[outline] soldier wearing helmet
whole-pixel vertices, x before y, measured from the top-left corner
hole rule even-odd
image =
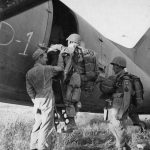
[[[83,56],[95,58],[94,56],[94,52],[90,50],[88,50],[80,46],[81,42],[81,36],[78,34],[74,33],[70,35],[69,36],[66,40],[68,41],[68,47],[65,47],[57,44],[55,47],[60,50],[60,54],[63,56],[64,60],[64,67],[65,65],[64,74],[64,83],[66,86],[66,95],[64,100],[66,107],[67,120],[68,119],[69,119],[69,123],[67,123],[67,129],[63,131],[66,132],[71,132],[75,129],[77,128],[75,121],[75,118],[76,114],[81,106],[80,98],[81,92],[81,83],[82,81],[81,76],[83,77],[83,75],[85,72],[85,70],[83,66],[83,59],[85,59],[85,57]],[[94,72],[91,76],[91,71],[89,70],[90,73],[88,74],[90,78],[95,78],[96,71],[94,69],[93,72]]]
[[[129,147],[126,142],[125,137],[125,133],[124,122],[127,116],[127,112],[130,102],[130,96],[128,96],[129,98],[128,100],[124,100],[124,86],[125,81],[129,81],[130,80],[127,80],[120,82],[119,78],[122,78],[124,74],[125,73],[124,68],[126,68],[126,62],[125,58],[118,56],[120,57],[115,57],[110,64],[114,65],[113,66],[113,70],[115,74],[115,75],[110,76],[107,78],[102,79],[101,83],[100,88],[103,93],[107,95],[106,103],[106,107],[104,112],[104,118],[109,121],[109,128],[110,130],[113,134],[116,139],[116,148],[119,150],[125,150]],[[129,85],[128,89],[128,93],[130,94],[131,92],[131,88]],[[116,83],[117,78],[119,81]],[[105,111],[106,112],[108,113],[105,114]],[[130,86],[130,83],[128,83],[129,84]],[[108,88],[103,88],[106,87]],[[125,107],[122,107],[123,106]]]
[[[51,49],[55,49],[59,50],[64,60],[64,79],[65,91],[65,95],[64,102],[66,106],[66,109],[67,119],[69,119],[69,123],[67,123],[67,129],[63,131],[66,132],[71,132],[75,129],[77,128],[74,117],[75,119],[76,114],[81,106],[80,98],[81,92],[81,85],[84,82],[86,86],[85,88],[87,89],[87,85],[89,89],[90,88],[94,85],[94,82],[97,77],[98,71],[98,69],[96,65],[96,59],[94,51],[84,48],[80,46],[81,42],[81,37],[79,34],[73,33],[66,39],[68,42],[68,47],[64,47],[63,45],[59,44],[54,45],[47,51],[51,51]],[[88,83],[88,84],[85,83],[89,82]]]
[[[72,43],[77,43],[75,44],[80,45],[81,39],[80,35],[78,34],[74,34],[76,33],[72,34],[66,39],[68,41],[68,45]]]
[[[72,62],[73,62],[74,52],[76,48],[80,45],[81,39],[80,35],[75,33],[73,34],[72,34],[66,39],[68,42],[68,47],[64,47],[64,46],[60,44],[56,44],[51,46],[48,51],[49,52],[56,50],[58,50],[60,51],[60,55],[63,57],[65,69],[64,70],[64,80],[63,89],[64,87],[63,94],[64,101],[66,108],[66,113],[67,115],[65,123],[66,123],[67,127],[68,128],[61,131],[66,132],[71,132],[75,129],[77,128],[74,117],[75,117],[76,113],[78,108],[75,106],[77,106],[81,107],[80,98],[81,90],[80,88],[81,84],[81,80],[80,76],[73,67]]]
[[[117,57],[116,57],[112,60],[111,64],[114,65],[118,66],[122,68],[126,68],[126,62],[125,58],[124,58],[120,56]]]
[[[143,90],[143,86],[141,84],[143,83],[139,83],[139,81],[140,79],[134,75],[130,74],[130,77],[132,81],[133,87],[136,87],[137,88],[137,92],[139,93],[138,95],[133,95],[132,98],[128,113],[130,119],[132,120],[133,124],[134,125],[136,126],[140,126],[141,130],[142,131],[146,129],[146,124],[144,122],[140,120],[137,110],[137,105],[142,105],[139,103],[142,103],[143,99],[143,94],[142,96],[143,92],[142,94]],[[113,66],[114,72],[116,69],[117,68],[118,72],[121,68],[122,69],[126,68],[126,62],[125,58],[118,56],[119,57],[115,57],[111,63]],[[137,100],[133,100],[135,99],[135,96],[139,96],[136,98],[138,99],[137,102],[134,102]],[[126,75],[128,73],[123,70],[123,73],[124,71]],[[135,91],[136,94],[136,89],[134,89]],[[121,67],[117,67],[118,66],[119,66]],[[138,102],[139,101],[141,102]],[[138,103],[140,104],[137,104]]]
[[[114,75],[111,76],[102,80],[100,84],[100,88],[103,93],[107,95],[107,100],[106,98],[107,103],[106,108],[104,112],[107,112],[105,117],[109,122],[109,128],[111,132],[112,132],[116,139],[116,146],[118,149],[119,150],[128,150],[129,147],[126,142],[125,135],[125,127],[124,129],[125,124],[124,123],[127,118],[128,115],[129,117],[134,121],[138,122],[141,120],[137,119],[138,120],[134,119],[128,114],[130,114],[134,113],[129,111],[130,109],[133,97],[136,92],[135,91],[137,87],[139,91],[140,88],[138,83],[137,85],[136,83],[136,87],[135,89],[134,86],[134,82],[133,75],[130,74],[126,71],[127,63],[125,58],[120,56],[118,56],[114,58],[110,64],[114,66],[113,67]],[[138,99],[142,99],[142,95],[140,94],[138,94]],[[140,118],[136,115],[137,117],[135,118]]]
[[[52,77],[58,74],[58,72],[64,71],[63,70],[63,64],[58,62],[58,66],[50,66],[46,65],[47,59],[47,54],[42,49],[38,49],[33,53],[32,57],[35,62],[34,67],[29,70],[26,75],[26,87],[28,94],[30,97],[34,105],[35,115],[35,123],[32,130],[31,136],[30,149],[33,150],[38,149],[42,150],[47,149],[51,149],[51,134],[54,127],[54,116],[53,112],[54,106],[54,98],[52,88]]]
[[[65,101],[66,109],[66,113],[68,117],[69,121],[68,125],[67,123],[67,129],[63,132],[71,132],[75,129],[77,128],[75,121],[75,117],[77,112],[77,106],[79,106],[81,107],[80,99],[81,91],[81,78],[79,73],[77,72],[72,63],[73,62],[73,58],[75,55],[74,56],[75,48],[76,50],[78,45],[79,47],[81,40],[81,38],[79,34],[74,34],[76,33],[72,34],[66,39],[68,42],[68,47],[62,51],[61,52],[64,57],[65,68],[64,71],[64,79],[66,86],[66,97],[64,101]]]

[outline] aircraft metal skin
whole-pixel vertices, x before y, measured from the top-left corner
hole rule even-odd
[[[0,16],[0,20],[4,20],[10,18],[10,17],[18,14],[22,12],[32,8],[41,4],[47,1],[52,1],[50,0],[4,0],[0,1],[0,11],[1,15]]]
[[[25,80],[25,76],[27,71],[33,66],[32,55],[36,48],[39,43],[44,43],[48,44],[50,37],[52,27],[53,13],[55,11],[53,5],[56,1],[50,1],[39,5],[31,9],[27,10],[7,19],[0,22],[0,95],[1,99],[7,99],[6,103],[7,102],[12,103],[15,99],[17,104],[22,103],[32,105],[31,101],[26,91]],[[81,35],[83,41],[82,44],[87,48],[94,50],[96,54],[98,61],[104,72],[101,72],[107,76],[112,73],[112,66],[109,64],[114,57],[119,56],[124,56],[127,60],[127,67],[130,72],[141,77],[144,85],[144,98],[145,98],[143,107],[139,111],[142,113],[150,113],[149,108],[150,104],[149,100],[150,94],[150,85],[149,83],[150,79],[149,74],[146,70],[147,66],[145,65],[143,69],[140,65],[144,60],[135,64],[134,60],[138,57],[134,54],[134,59],[124,52],[119,49],[120,48],[104,37],[81,17],[70,10],[67,6],[63,7],[63,8],[73,15],[76,21],[77,32]],[[82,92],[81,97],[81,101],[83,105],[81,111],[88,112],[102,112],[103,108],[105,104],[104,99],[101,98],[101,93],[99,90],[99,85],[95,84],[90,92]],[[60,5],[64,5],[59,1],[57,1]]]
[[[27,71],[33,64],[31,56],[33,52],[37,47],[38,42],[43,42],[46,30],[46,27],[48,19],[48,13],[46,10],[48,6],[48,4],[43,4],[41,5],[36,7],[16,16],[9,19],[1,22],[0,25],[0,79],[0,85],[1,89],[0,96],[5,97],[11,99],[22,100],[29,99],[28,95],[26,94],[25,83],[25,75]]]

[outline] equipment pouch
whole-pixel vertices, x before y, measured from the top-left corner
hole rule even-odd
[[[96,79],[96,72],[92,71],[88,71],[90,72],[86,72],[86,77],[88,81],[90,80],[91,81],[95,81]]]
[[[118,118],[118,120],[122,118],[124,112],[123,108],[124,110],[123,105],[124,105],[123,102],[123,94],[121,93],[117,93],[113,94],[113,103],[112,107],[115,111],[113,112],[116,112],[115,116],[117,120]]]
[[[73,87],[71,86],[67,86],[66,99],[67,101],[71,102],[72,96]]]
[[[70,105],[66,107],[66,113],[68,117],[74,117],[76,114],[75,107],[72,105]]]
[[[80,87],[81,85],[81,79],[79,74],[75,72],[75,73],[72,74],[69,85],[71,85],[73,87]]]
[[[81,89],[79,88],[74,88],[72,94],[72,102],[79,102],[80,101]]]
[[[113,94],[113,108],[119,109],[121,107],[123,99],[123,94],[121,93],[117,93]]]

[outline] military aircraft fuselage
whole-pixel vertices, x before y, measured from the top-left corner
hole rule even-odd
[[[95,51],[99,65],[104,75],[108,75],[112,74],[111,67],[109,64],[112,59],[117,55],[125,57],[127,60],[127,64],[128,70],[132,73],[136,74],[141,77],[144,84],[145,93],[144,97],[145,99],[143,107],[139,111],[143,113],[147,113],[150,112],[148,108],[150,105],[148,98],[150,95],[150,87],[147,82],[150,80],[148,75],[136,64],[124,53],[115,45],[107,39],[102,35],[81,17],[77,14],[71,10],[61,2],[57,0],[51,0],[47,1],[41,1],[33,6],[28,8],[27,4],[24,10],[22,7],[11,14],[11,12],[15,7],[5,9],[1,18],[0,27],[0,94],[1,100],[12,103],[15,99],[17,104],[22,103],[32,105],[32,103],[26,91],[25,77],[28,70],[32,67],[34,63],[32,59],[32,54],[37,48],[39,43],[44,43],[48,46],[53,43],[58,43],[62,44],[66,46],[66,38],[72,33],[77,33],[81,35],[82,39],[82,46]],[[104,99],[100,98],[101,94],[102,94],[99,89],[99,84],[93,84],[90,92],[82,92],[81,97],[81,101],[83,105],[81,111],[90,112],[102,112],[105,103]],[[32,0],[34,5],[35,0]],[[60,32],[56,31],[60,30]]]

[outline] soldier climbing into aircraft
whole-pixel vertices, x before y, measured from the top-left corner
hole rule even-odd
[[[82,105],[80,101],[81,91],[81,87],[83,90],[86,86],[87,89],[87,84],[86,84],[88,81],[88,88],[92,87],[89,83],[93,83],[96,79],[98,75],[98,72],[96,59],[94,51],[87,49],[84,48],[80,46],[81,42],[81,38],[80,35],[76,34],[71,34],[67,39],[68,43],[68,47],[65,47],[59,44],[51,46],[53,47],[47,51],[52,51],[50,50],[54,49],[60,50],[60,52],[64,60],[64,67],[65,65],[64,74],[64,83],[66,86],[64,101],[66,109],[67,118],[69,121],[67,125],[67,129],[64,130],[64,132],[71,132],[75,129],[77,129],[76,123],[75,122],[75,118],[76,114],[81,107]]]

